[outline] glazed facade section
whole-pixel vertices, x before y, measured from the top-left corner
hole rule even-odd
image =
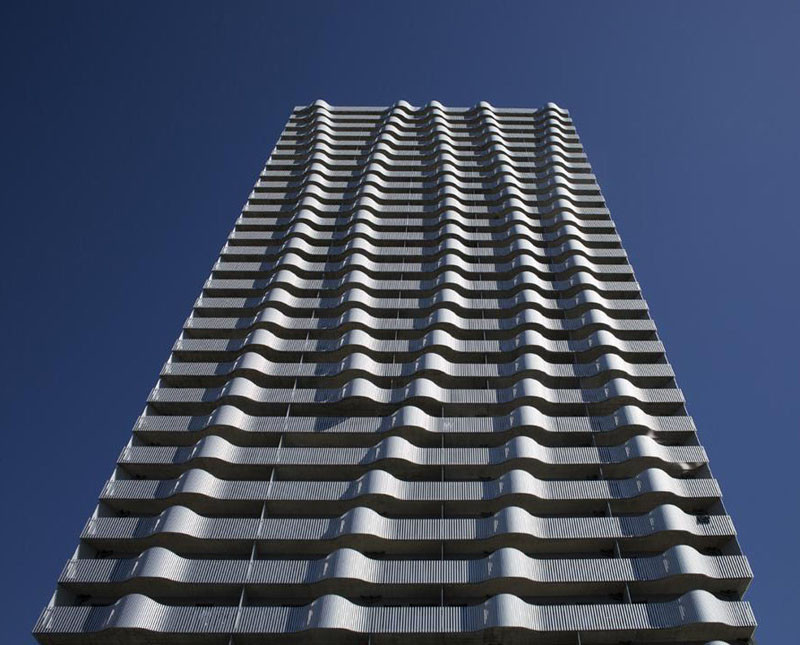
[[[321,102],[295,109],[219,257],[100,499],[33,633],[43,644],[100,643],[508,643],[592,644],[609,643],[751,644],[756,620],[743,596],[752,577],[648,310],[569,115],[552,103],[539,110],[396,105],[390,108],[335,108]]]

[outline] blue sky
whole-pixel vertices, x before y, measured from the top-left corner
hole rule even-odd
[[[0,605],[7,642],[25,642],[88,515],[235,218],[293,105],[323,98],[333,104],[390,104],[402,98],[419,105],[433,99],[452,105],[540,106],[551,100],[571,111],[645,293],[756,576],[749,595],[758,617],[760,642],[777,642],[797,629],[800,437],[798,430],[798,217],[797,208],[800,3],[672,2],[406,2],[398,3],[154,3],[5,3],[0,11],[2,86],[2,237],[4,241],[2,401],[5,449],[0,453],[5,524],[0,532],[4,598]]]

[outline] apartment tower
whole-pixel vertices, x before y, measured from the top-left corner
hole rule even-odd
[[[49,603],[33,630],[43,645],[119,643],[236,645],[280,643],[393,644],[751,644],[756,621],[743,595],[752,577],[665,352],[568,112],[551,103],[541,109],[447,108],[436,102],[418,108],[401,101],[390,108],[334,107],[321,101],[294,110],[168,359]]]

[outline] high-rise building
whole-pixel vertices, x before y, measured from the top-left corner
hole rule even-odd
[[[542,109],[446,108],[436,102],[418,109],[402,101],[391,108],[335,108],[321,102],[294,110],[179,337],[50,602],[34,628],[41,644],[160,643],[246,644],[251,643],[548,643],[553,645],[615,643],[751,643],[756,620],[743,596],[752,576],[642,295],[569,115],[551,103]]]

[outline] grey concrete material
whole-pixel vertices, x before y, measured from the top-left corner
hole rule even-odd
[[[510,230],[516,225],[538,234],[555,234],[568,225],[590,232],[614,232],[615,227],[612,221],[606,218],[585,219],[576,217],[568,211],[560,211],[548,220],[535,222],[530,220],[530,216],[514,210],[503,218],[472,217],[455,210],[451,210],[426,216],[389,218],[379,216],[369,209],[362,207],[349,212],[331,211],[327,209],[319,212],[309,207],[290,211],[280,211],[264,215],[251,213],[245,210],[235,223],[236,230],[287,230],[296,223],[305,222],[319,229],[335,229],[341,227],[350,227],[363,221],[376,230],[407,229],[413,231],[437,231],[448,225],[474,230],[481,233],[490,232],[498,233]],[[277,192],[255,192],[249,201],[263,200]]]
[[[626,319],[616,318],[599,309],[589,309],[579,316],[566,318],[551,318],[534,308],[523,308],[507,316],[495,318],[469,318],[447,308],[435,309],[426,315],[396,317],[376,316],[369,311],[353,306],[335,317],[326,317],[323,311],[313,317],[299,315],[272,307],[263,308],[253,315],[232,310],[229,317],[189,317],[183,328],[194,330],[250,330],[256,327],[263,327],[279,334],[288,330],[304,330],[308,331],[337,330],[342,334],[352,328],[359,328],[365,332],[386,330],[402,332],[413,331],[423,335],[435,329],[442,329],[457,338],[462,332],[490,332],[519,333],[526,329],[543,333],[569,333],[577,337],[602,329],[621,336],[635,334],[651,336],[656,328],[651,319]]]
[[[375,353],[400,354],[436,351],[444,356],[472,354],[509,354],[534,353],[548,359],[562,354],[577,355],[580,362],[588,362],[595,356],[611,352],[617,353],[622,356],[663,355],[664,347],[660,341],[639,341],[621,340],[612,333],[602,329],[577,340],[553,340],[534,330],[525,330],[509,339],[491,340],[465,340],[442,329],[432,329],[419,338],[412,339],[387,340],[375,337],[360,329],[351,329],[334,338],[308,339],[285,338],[266,329],[256,328],[243,338],[227,339],[203,338],[181,338],[173,345],[173,351],[185,353],[192,352],[232,354],[264,348],[274,352],[315,353],[346,351],[348,354],[355,351]],[[226,302],[233,310],[235,302]],[[215,306],[225,304],[221,302],[212,302]]]
[[[308,166],[299,172],[280,170],[270,172],[262,171],[254,186],[254,191],[271,187],[285,189],[291,186],[301,186],[308,182],[316,183],[322,186],[344,188],[372,184],[380,187],[406,192],[418,190],[437,189],[449,184],[467,190],[479,188],[491,191],[496,188],[512,185],[525,193],[537,194],[562,189],[575,195],[600,195],[600,189],[595,176],[590,173],[569,173],[556,168],[530,173],[519,172],[512,166],[502,166],[486,172],[465,173],[448,164],[443,164],[432,172],[383,169],[379,167],[369,166],[369,172],[347,173],[331,170],[320,164]],[[547,225],[542,220],[532,225]]]
[[[431,247],[448,238],[454,238],[464,243],[472,245],[479,243],[484,246],[506,246],[512,241],[523,240],[541,248],[551,248],[569,239],[579,240],[587,246],[598,245],[619,245],[620,239],[616,233],[586,233],[580,228],[569,223],[550,233],[539,233],[519,224],[511,224],[506,230],[489,232],[475,232],[452,222],[445,223],[438,230],[397,232],[374,228],[363,219],[341,231],[319,230],[302,221],[297,222],[285,231],[248,231],[234,230],[229,236],[229,241],[280,242],[292,236],[305,237],[318,243],[335,244],[359,237],[382,243],[402,241]],[[306,193],[301,202],[303,208],[310,208],[317,196]],[[358,208],[366,207],[372,200],[368,194],[358,198]],[[379,201],[372,206],[380,207]]]
[[[489,142],[500,140],[507,145],[530,144],[539,148],[552,140],[557,140],[570,149],[582,150],[580,140],[572,127],[551,123],[505,124],[498,121],[483,120],[471,125],[465,121],[436,118],[424,123],[408,124],[396,115],[390,115],[373,122],[363,121],[355,124],[334,118],[317,117],[311,122],[291,118],[282,134],[278,148],[285,147],[298,138],[326,137],[332,145],[346,147],[355,144],[370,145],[391,136],[396,145],[410,149],[409,143],[417,144],[419,150],[425,150],[436,136],[445,137],[468,153],[480,151]]]
[[[615,593],[621,583],[629,584],[636,590],[657,587],[661,593],[680,594],[698,588],[720,592],[738,587],[743,591],[753,574],[745,556],[706,556],[688,545],[677,545],[656,556],[628,558],[531,558],[518,549],[506,547],[478,559],[422,559],[406,560],[369,558],[355,549],[341,548],[320,559],[205,559],[185,558],[163,547],[150,547],[133,559],[73,559],[66,564],[59,578],[60,583],[79,593],[102,591],[102,585],[113,585],[117,594],[154,592],[160,597],[178,592],[184,597],[192,595],[191,584],[235,592],[244,583],[261,597],[279,598],[338,593],[352,599],[362,595],[379,595],[389,598],[407,597],[416,590],[447,585],[447,595],[469,596],[508,593],[530,596],[586,595],[590,590],[599,595]]]
[[[577,173],[582,171],[591,172],[590,165],[581,160],[562,154],[556,149],[550,149],[546,154],[523,161],[502,153],[489,155],[477,161],[466,161],[453,154],[444,154],[433,156],[425,160],[397,162],[386,154],[374,155],[360,159],[347,155],[338,158],[324,150],[317,150],[313,153],[300,156],[273,154],[267,164],[267,169],[297,169],[317,163],[339,170],[356,170],[369,159],[376,165],[380,165],[387,169],[409,169],[413,171],[432,171],[441,164],[448,163],[457,168],[462,172],[479,172],[490,171],[505,164],[512,164],[522,172],[532,172],[555,168],[559,168],[569,172]]]
[[[466,121],[443,118],[435,118],[415,123],[405,122],[399,114],[390,114],[378,119],[355,121],[319,116],[308,119],[291,117],[283,132],[276,150],[284,149],[298,139],[325,140],[332,146],[346,149],[356,145],[375,146],[388,139],[398,148],[409,153],[415,150],[426,151],[437,138],[446,141],[466,155],[477,155],[489,144],[518,148],[529,152],[538,151],[554,143],[560,144],[566,150],[573,153],[582,152],[581,142],[571,125],[554,119],[542,122],[534,120],[524,124],[503,123],[486,119],[471,123]]]
[[[576,295],[584,291],[591,291],[612,299],[638,299],[640,288],[636,281],[603,281],[584,273],[575,274],[568,279],[556,282],[541,279],[535,273],[524,271],[509,279],[487,280],[466,280],[455,272],[445,271],[435,278],[415,279],[405,276],[401,279],[385,279],[375,278],[357,268],[338,278],[307,278],[297,275],[292,269],[282,268],[277,270],[268,278],[224,278],[210,277],[203,286],[204,293],[210,296],[217,295],[257,296],[273,285],[301,294],[308,291],[316,292],[320,298],[327,298],[354,288],[365,290],[374,294],[388,291],[397,292],[399,297],[433,297],[444,287],[453,289],[466,296],[495,298],[508,297],[532,288],[551,298],[560,296],[564,298]]]
[[[473,230],[479,233],[491,233],[498,234],[519,229],[513,219],[522,217],[513,212],[509,217],[510,221],[505,224],[492,223],[492,219],[468,217],[452,211],[429,216],[397,218],[393,221],[388,218],[377,219],[371,210],[359,208],[350,214],[326,211],[322,211],[322,216],[309,207],[291,211],[280,210],[265,214],[243,214],[236,223],[236,230],[286,231],[294,225],[303,222],[321,230],[329,230],[345,227],[350,228],[364,221],[375,230],[395,230],[420,232],[442,230],[447,226]],[[597,219],[571,221],[565,217],[561,217],[551,230],[530,225],[526,227],[534,233],[558,234],[566,225],[591,232],[612,233],[615,229],[607,220]]]
[[[423,105],[415,106],[404,100],[398,100],[390,106],[381,107],[371,106],[333,106],[323,99],[318,99],[307,105],[295,106],[291,113],[293,117],[324,114],[332,117],[341,116],[363,115],[366,119],[382,117],[388,112],[409,121],[423,121],[436,115],[458,117],[466,119],[496,120],[506,117],[513,120],[532,122],[548,118],[569,119],[569,111],[551,102],[540,108],[521,108],[495,107],[486,101],[481,101],[472,107],[457,107],[447,106],[434,99]]]
[[[350,162],[368,159],[372,162],[381,162],[387,165],[426,165],[432,162],[448,160],[458,166],[472,165],[481,167],[496,164],[500,161],[523,166],[526,162],[540,165],[556,159],[572,168],[588,162],[582,147],[566,145],[556,137],[551,137],[541,145],[534,144],[527,148],[523,146],[510,146],[497,135],[490,136],[491,142],[482,149],[478,148],[470,152],[452,144],[444,137],[438,136],[435,146],[420,147],[417,151],[408,151],[393,145],[383,137],[379,137],[377,142],[370,146],[359,146],[349,142],[338,146],[330,145],[324,138],[315,137],[305,145],[287,141],[273,152],[271,160],[289,159],[304,163],[311,159],[332,161],[340,158]]]
[[[287,132],[276,152],[285,155],[301,155],[323,150],[332,155],[344,155],[360,157],[383,153],[392,159],[401,161],[449,154],[463,160],[481,159],[503,153],[517,160],[530,160],[531,156],[540,157],[557,150],[562,156],[582,162],[586,161],[584,150],[580,144],[556,131],[531,138],[520,132],[515,138],[496,131],[468,138],[455,131],[443,127],[423,132],[416,130],[399,128],[391,124],[384,124],[376,138],[368,133],[355,133],[343,142],[334,128],[319,127],[312,130]],[[409,143],[414,144],[414,151],[409,151]]]
[[[511,277],[522,272],[533,273],[545,280],[566,280],[579,273],[585,273],[601,280],[613,280],[625,276],[633,278],[633,271],[629,263],[613,264],[596,264],[581,256],[572,256],[564,262],[558,263],[545,262],[529,255],[519,255],[507,261],[473,262],[454,254],[445,254],[435,261],[419,262],[412,259],[400,261],[389,261],[373,258],[360,252],[354,252],[337,261],[314,261],[292,251],[279,256],[274,262],[262,261],[235,261],[222,257],[214,264],[213,274],[237,273],[258,274],[269,274],[274,269],[289,267],[299,275],[320,273],[327,274],[342,274],[356,268],[376,277],[386,273],[413,276],[434,277],[446,271],[460,273],[460,279],[467,278],[471,279],[482,274],[493,274]]]
[[[241,214],[246,217],[292,214],[301,210],[309,210],[319,214],[349,215],[361,211],[370,211],[387,215],[391,221],[403,217],[433,217],[449,212],[458,212],[466,218],[499,218],[522,211],[543,222],[533,227],[534,231],[557,233],[562,225],[548,225],[552,220],[560,216],[565,218],[565,222],[582,229],[583,221],[608,221],[610,211],[604,206],[591,206],[575,204],[571,199],[556,197],[542,206],[527,204],[512,197],[499,203],[498,199],[469,202],[446,194],[434,201],[398,199],[379,201],[368,195],[363,199],[352,199],[339,203],[327,203],[312,194],[305,194],[297,200],[276,199],[267,204],[265,196],[258,200],[248,200]],[[333,177],[337,173],[328,173]]]
[[[295,106],[292,111],[292,116],[313,114],[348,115],[358,114],[379,116],[389,111],[393,114],[401,115],[408,120],[423,120],[435,114],[459,116],[466,118],[498,119],[506,115],[529,121],[557,116],[563,119],[569,119],[569,111],[551,102],[540,108],[496,107],[484,100],[471,107],[459,107],[447,106],[436,100],[432,100],[423,105],[415,106],[402,98],[388,107],[366,106],[333,106],[323,99],[317,99],[308,105]]]
[[[494,165],[486,169],[468,172],[446,161],[432,170],[401,167],[387,167],[377,164],[357,162],[350,170],[332,169],[318,161],[301,169],[277,168],[270,172],[261,172],[250,197],[260,191],[297,189],[311,183],[327,189],[348,191],[366,186],[373,186],[385,192],[394,192],[417,197],[441,190],[448,186],[459,189],[460,200],[466,205],[476,200],[467,200],[466,195],[486,190],[487,197],[498,191],[508,189],[519,191],[520,195],[529,195],[535,199],[540,195],[563,194],[574,202],[587,198],[593,201],[603,197],[595,176],[586,172],[573,172],[554,165],[531,172],[522,172],[507,164]],[[547,226],[545,221],[533,221],[532,226]]]
[[[450,553],[481,554],[487,550],[508,547],[539,553],[582,553],[614,548],[615,542],[633,550],[663,551],[681,544],[707,548],[735,535],[733,524],[727,515],[694,516],[673,505],[663,504],[641,515],[549,517],[533,515],[520,507],[506,506],[489,517],[399,518],[387,517],[367,507],[357,506],[338,517],[207,517],[181,505],[169,505],[156,516],[94,517],[88,520],[80,537],[101,548],[111,549],[117,543],[138,544],[138,551],[156,544],[185,552],[203,552],[207,544],[217,545],[220,552],[249,554],[253,540],[262,545],[262,552],[279,555],[306,552],[331,552],[337,548],[348,547],[364,552],[373,551],[406,555],[424,552],[426,542],[438,553],[443,541]],[[234,549],[234,543],[242,543],[243,549]]]
[[[353,218],[365,212],[384,216],[387,221],[372,226],[376,231],[394,228],[405,219],[435,220],[443,217],[442,225],[429,226],[424,224],[414,228],[431,231],[453,223],[451,219],[445,219],[450,214],[458,214],[463,228],[471,228],[468,223],[473,220],[502,219],[523,212],[540,220],[528,225],[531,240],[546,248],[561,238],[583,240],[589,248],[598,245],[597,234],[613,234],[616,228],[609,218],[609,211],[603,206],[577,205],[566,199],[557,198],[546,206],[524,205],[514,198],[480,202],[463,202],[444,195],[434,200],[407,200],[400,194],[394,199],[387,198],[379,201],[369,194],[337,203],[324,202],[314,194],[303,193],[301,197],[293,199],[291,194],[270,196],[265,194],[249,198],[240,216],[246,221],[272,217],[285,219],[300,213],[309,212],[319,216]],[[501,233],[511,228],[515,223],[511,221],[508,225],[498,224],[492,227],[475,227],[477,233]],[[615,243],[619,247],[619,240],[599,238],[605,246]],[[234,230],[242,230],[245,222],[238,222]],[[518,237],[526,238],[524,230]],[[582,235],[571,230],[576,228]]]
[[[427,405],[438,403],[443,405],[486,406],[486,411],[492,411],[492,406],[517,407],[528,404],[554,414],[562,405],[567,411],[577,405],[595,406],[601,404],[617,407],[628,404],[639,405],[649,411],[664,407],[675,410],[685,401],[681,392],[677,387],[659,388],[641,388],[622,378],[612,378],[603,387],[587,389],[550,388],[533,378],[522,378],[506,387],[472,389],[443,387],[430,378],[415,378],[402,387],[385,388],[375,384],[370,379],[358,377],[345,382],[340,387],[262,387],[242,376],[233,376],[222,387],[204,388],[156,386],[146,400],[158,410],[164,410],[171,404],[207,404],[215,406],[224,403],[234,404],[245,409],[262,404],[318,404],[353,403],[355,399],[363,399],[365,405],[372,407],[380,406]]]
[[[489,142],[479,142],[473,151],[464,150],[451,144],[441,138],[447,131],[441,128],[433,128],[433,136],[439,135],[437,145],[432,149],[424,142],[417,148],[418,154],[396,145],[392,145],[385,135],[389,126],[384,125],[374,129],[372,146],[358,146],[349,141],[341,140],[337,146],[329,145],[319,139],[314,139],[294,155],[296,137],[305,134],[300,130],[285,131],[285,136],[273,151],[270,160],[290,158],[306,161],[315,155],[326,155],[330,158],[341,157],[350,162],[365,158],[370,159],[381,154],[388,160],[410,165],[416,160],[427,161],[447,158],[456,163],[490,164],[501,158],[510,162],[516,162],[517,167],[524,168],[526,163],[544,166],[554,158],[561,159],[566,164],[574,166],[589,165],[583,148],[565,142],[555,133],[537,138],[539,142],[531,141],[529,148],[521,153],[510,147],[502,137],[495,133],[488,133]],[[466,129],[459,132],[450,131],[454,134],[468,134]],[[407,132],[411,134],[415,130],[408,128]],[[356,130],[352,134],[362,134]]]
[[[384,132],[392,132],[404,137],[415,135],[427,137],[437,133],[447,133],[454,137],[474,142],[477,147],[489,136],[512,137],[524,137],[525,142],[541,141],[550,136],[557,136],[574,145],[581,144],[570,118],[556,113],[532,115],[527,118],[518,118],[499,115],[495,112],[470,117],[442,114],[410,117],[399,110],[390,109],[380,114],[367,115],[358,119],[330,112],[318,111],[313,114],[292,113],[281,136],[278,147],[292,135],[328,132],[339,143],[346,143],[350,138],[362,134],[370,135],[370,140],[375,140]]]
[[[494,512],[510,505],[516,505],[532,512],[545,513],[558,509],[578,513],[606,507],[605,503],[614,502],[621,513],[643,513],[660,504],[673,504],[694,507],[709,507],[721,498],[717,481],[711,478],[677,479],[660,469],[650,468],[631,478],[612,480],[548,480],[540,479],[523,470],[512,470],[490,481],[411,481],[398,479],[388,472],[373,468],[356,480],[228,480],[219,478],[202,469],[193,468],[183,472],[178,478],[165,480],[111,479],[102,489],[100,499],[112,507],[126,509],[132,512],[159,512],[169,505],[186,504],[199,512],[218,513],[227,509],[239,512],[255,512],[268,502],[275,512],[288,514],[324,512],[333,516],[360,505],[395,513],[424,512],[445,503],[456,512]]]
[[[235,406],[223,405],[216,408],[210,415],[190,416],[167,416],[147,414],[140,417],[134,427],[135,433],[161,433],[199,432],[207,428],[216,432],[227,429],[253,434],[269,433],[282,434],[309,433],[328,433],[338,436],[357,433],[375,437],[401,432],[436,435],[475,434],[489,434],[521,436],[528,432],[535,438],[555,434],[590,434],[597,441],[604,441],[602,435],[609,435],[609,442],[621,435],[630,436],[645,433],[667,434],[692,433],[696,431],[692,418],[686,415],[666,416],[650,415],[637,406],[621,406],[613,414],[601,416],[550,416],[531,406],[521,406],[503,415],[475,417],[463,416],[457,417],[432,415],[414,406],[403,406],[391,415],[377,416],[360,416],[349,415],[345,417],[259,416],[250,415]]]
[[[334,112],[318,110],[313,113],[292,112],[281,137],[282,142],[285,135],[300,132],[327,131],[338,136],[352,136],[360,131],[365,132],[374,137],[386,128],[393,128],[399,132],[425,135],[444,130],[460,137],[466,137],[479,143],[488,134],[495,133],[506,136],[521,135],[540,137],[556,132],[568,140],[580,143],[575,128],[568,116],[552,113],[530,113],[525,116],[503,115],[493,110],[469,116],[443,113],[423,115],[419,113],[411,114],[398,109],[388,109],[355,120],[350,116],[339,115]]]
[[[524,254],[548,261],[560,262],[577,255],[596,261],[613,259],[623,261],[627,261],[627,255],[622,248],[597,248],[587,246],[577,239],[568,238],[561,245],[540,247],[525,239],[515,239],[503,246],[470,247],[455,237],[445,237],[438,244],[421,246],[414,249],[413,257],[419,260],[437,259],[446,254],[456,254],[467,260],[486,258],[503,259]],[[288,239],[282,244],[265,245],[233,243],[229,239],[221,251],[221,256],[253,255],[269,258],[292,251],[307,256],[329,259],[358,252],[377,258],[390,256],[398,259],[411,255],[406,245],[378,245],[368,238],[362,237],[353,238],[345,244],[325,246],[315,244],[300,236]]]
[[[308,149],[318,142],[326,144],[329,149],[355,151],[362,154],[383,150],[390,154],[413,147],[424,157],[445,150],[466,159],[484,155],[498,149],[523,158],[548,148],[557,148],[565,152],[580,155],[584,152],[579,140],[569,132],[556,128],[504,130],[500,128],[489,128],[480,132],[436,126],[424,128],[408,128],[396,123],[384,123],[376,128],[348,130],[346,141],[342,141],[341,136],[344,130],[340,125],[321,122],[312,127],[289,126],[284,132],[278,151],[283,152],[295,152]]]
[[[574,186],[587,186],[598,187],[597,180],[590,167],[569,168],[558,164],[546,163],[537,168],[525,168],[505,163],[495,164],[475,170],[466,170],[453,163],[448,159],[443,160],[433,168],[402,166],[390,166],[382,164],[370,163],[355,159],[350,166],[336,167],[317,159],[301,168],[289,164],[282,166],[268,163],[260,172],[259,181],[300,180],[311,176],[324,177],[329,180],[338,180],[364,182],[368,179],[396,179],[402,182],[444,180],[447,176],[466,181],[471,180],[475,181],[486,180],[502,184],[508,182],[531,185],[561,182],[569,183]]]
[[[282,634],[294,632],[313,634],[317,643],[329,631],[342,630],[366,634],[429,634],[482,632],[491,629],[525,631],[527,639],[539,634],[552,637],[564,632],[586,631],[591,643],[595,633],[620,632],[624,634],[659,631],[687,640],[712,637],[721,632],[731,638],[750,637],[756,624],[749,603],[719,600],[710,593],[698,590],[690,592],[673,601],[649,604],[531,605],[508,593],[494,596],[481,605],[466,607],[369,607],[355,604],[339,596],[327,595],[304,607],[179,607],[162,605],[140,594],[126,595],[111,607],[57,607],[45,610],[35,628],[37,634],[80,633],[86,642],[101,642],[90,635],[105,631],[108,639],[117,630],[143,629],[175,642],[183,642],[170,637],[176,634],[222,634]]]
[[[387,166],[381,164],[356,162],[346,174],[329,168],[318,158],[304,170],[302,175],[283,169],[270,174],[271,182],[261,178],[248,197],[248,203],[270,198],[281,199],[289,196],[300,197],[308,191],[322,199],[335,199],[342,202],[336,208],[342,208],[362,194],[369,194],[380,201],[394,201],[401,199],[406,203],[435,203],[443,196],[451,197],[459,204],[459,213],[475,202],[475,194],[481,194],[485,207],[510,208],[514,202],[507,204],[497,198],[523,202],[539,210],[532,213],[543,215],[535,218],[546,222],[530,221],[532,227],[553,226],[546,221],[562,213],[573,220],[581,220],[582,208],[603,210],[603,220],[610,219],[603,196],[596,182],[557,166],[548,168],[548,173],[523,173],[514,171],[512,165],[496,164],[484,170],[467,171],[447,161],[438,166],[435,174],[419,168],[405,170],[403,165]],[[560,210],[552,212],[557,205]]]
[[[544,186],[571,185],[575,191],[583,187],[593,190],[599,190],[596,176],[584,169],[579,172],[573,172],[557,167],[550,167],[529,172],[522,172],[511,166],[500,166],[480,172],[465,172],[448,164],[442,164],[433,170],[403,170],[389,169],[374,165],[352,171],[332,169],[318,162],[301,169],[272,169],[265,166],[260,173],[256,185],[283,185],[306,181],[314,178],[324,182],[339,182],[348,185],[352,183],[361,184],[372,180],[401,182],[412,187],[414,182],[444,182],[451,178],[467,182],[486,182],[490,185],[504,185],[506,181],[512,181],[522,186]]]
[[[600,198],[587,201],[559,187],[555,188],[547,199],[535,202],[486,187],[470,189],[470,193],[486,193],[486,199],[478,202],[455,196],[456,189],[450,185],[428,197],[407,199],[409,189],[377,189],[361,180],[348,184],[330,181],[327,176],[314,173],[306,176],[297,186],[279,190],[258,190],[251,193],[236,224],[237,228],[251,220],[275,218],[286,220],[301,213],[313,213],[320,221],[313,223],[320,227],[331,226],[324,220],[342,218],[347,225],[364,218],[367,213],[380,219],[370,222],[376,230],[389,229],[408,219],[410,230],[434,230],[451,223],[470,229],[469,222],[476,222],[476,232],[501,232],[522,221],[524,215],[536,218],[524,224],[529,231],[540,236],[549,235],[548,241],[566,235],[576,236],[570,231],[559,233],[567,226],[575,227],[586,235],[614,232],[616,228],[607,209]],[[328,184],[335,184],[329,192],[342,193],[336,201],[324,201],[321,195]],[[585,194],[585,190],[575,190],[577,195]],[[398,185],[413,183],[402,180]]]
[[[501,190],[515,191],[525,200],[530,195],[532,205],[540,200],[539,195],[544,197],[562,194],[576,204],[584,200],[594,203],[603,199],[595,177],[589,173],[570,170],[548,164],[546,168],[528,172],[519,171],[511,164],[493,164],[485,169],[467,171],[445,159],[435,170],[409,168],[403,165],[387,166],[357,159],[348,171],[331,169],[319,159],[296,173],[288,168],[276,168],[274,173],[263,174],[254,187],[255,192],[275,187],[280,190],[290,186],[299,187],[312,183],[325,188],[337,190],[357,189],[369,185],[381,190],[409,194],[416,199],[450,187],[459,191],[453,193],[465,204],[469,203],[468,195],[478,190],[485,190],[487,198]]]
[[[441,117],[437,116],[410,119],[399,111],[370,116],[360,119],[320,113],[312,115],[291,114],[280,139],[281,143],[294,136],[325,131],[336,138],[368,135],[372,141],[383,132],[393,132],[404,141],[416,136],[425,138],[444,131],[459,140],[474,141],[478,146],[489,136],[494,134],[509,140],[519,140],[530,142],[551,136],[558,136],[567,143],[581,144],[574,126],[568,119],[562,119],[552,115],[521,118],[484,114],[479,117],[465,118],[453,115]]]
[[[545,163],[554,157],[559,157],[573,164],[580,164],[588,162],[582,146],[568,143],[555,134],[527,143],[512,143],[496,133],[491,133],[474,146],[465,145],[443,129],[436,130],[431,141],[417,139],[415,149],[410,151],[407,146],[400,144],[390,133],[385,125],[372,143],[361,141],[355,138],[339,142],[322,132],[305,136],[285,137],[273,153],[272,159],[302,158],[324,154],[333,159],[341,157],[351,161],[382,159],[402,165],[408,162],[425,161],[449,158],[457,163],[491,163],[501,157],[511,162],[532,162]]]
[[[524,271],[509,279],[499,280],[468,280],[454,272],[446,271],[432,279],[412,279],[405,276],[401,279],[377,279],[357,268],[340,277],[315,279],[300,277],[291,269],[277,269],[269,278],[208,278],[203,287],[204,293],[210,296],[238,295],[243,296],[258,296],[271,286],[278,286],[298,294],[307,291],[321,292],[320,297],[330,297],[353,288],[361,289],[371,293],[391,291],[401,296],[431,297],[444,287],[451,288],[466,296],[493,297],[508,296],[533,288],[550,297],[567,297],[585,290],[591,290],[610,298],[619,298],[627,296],[632,299],[640,294],[639,284],[634,281],[601,281],[588,274],[574,274],[570,279],[556,282],[542,280],[535,273]]]
[[[619,316],[637,317],[649,311],[647,304],[642,298],[621,299],[607,298],[594,291],[584,290],[569,298],[549,299],[544,297],[535,289],[528,288],[518,291],[512,296],[493,298],[468,298],[449,286],[437,288],[431,296],[409,297],[377,297],[358,286],[350,286],[337,295],[320,297],[309,297],[297,296],[281,286],[273,286],[261,295],[250,297],[220,297],[201,295],[195,303],[195,310],[228,308],[251,309],[280,305],[286,308],[336,311],[357,306],[362,309],[381,310],[410,310],[424,312],[440,308],[464,311],[465,316],[485,315],[484,312],[494,313],[507,312],[510,316],[524,308],[536,309],[556,318],[559,312],[568,317],[576,317],[594,307]]]
[[[599,466],[606,477],[613,479],[633,476],[648,468],[656,467],[676,476],[707,463],[706,455],[701,446],[663,446],[650,437],[636,436],[621,445],[604,447],[546,447],[527,437],[516,437],[502,445],[492,448],[428,448],[418,446],[401,437],[388,437],[369,447],[263,447],[239,446],[217,435],[208,435],[189,446],[153,446],[129,445],[121,452],[118,462],[129,472],[144,473],[156,478],[175,477],[190,467],[201,468],[226,479],[246,479],[279,467],[301,476],[352,478],[362,476],[375,467],[401,478],[412,477],[430,467],[446,467],[451,479],[468,474],[473,477],[498,477],[515,468],[546,478],[575,478],[597,476]]]
[[[558,168],[568,172],[577,173],[583,171],[590,172],[590,166],[582,161],[562,154],[557,150],[549,150],[545,156],[522,161],[505,154],[494,154],[478,160],[464,160],[453,154],[441,154],[418,160],[395,160],[384,152],[373,155],[362,155],[361,159],[346,155],[335,156],[324,150],[317,149],[312,153],[299,156],[272,154],[266,168],[285,169],[295,169],[315,164],[323,165],[335,170],[357,171],[367,163],[390,170],[432,171],[442,164],[448,164],[465,173],[472,173],[492,171],[502,166],[512,164],[522,172],[532,172]]]
[[[296,136],[325,132],[337,137],[346,136],[368,135],[373,140],[384,131],[394,132],[405,139],[414,136],[429,137],[439,132],[446,132],[459,139],[474,140],[478,146],[487,137],[494,133],[506,138],[513,137],[528,142],[532,138],[541,138],[551,135],[558,135],[566,142],[580,142],[573,124],[569,121],[550,115],[543,117],[515,118],[499,117],[495,114],[469,119],[458,117],[433,118],[409,119],[401,113],[394,111],[388,114],[374,115],[357,120],[348,117],[343,118],[331,113],[319,113],[312,115],[291,114],[281,136],[279,143]]]
[[[462,229],[462,235],[471,231],[484,235],[489,234],[526,235],[535,241],[550,241],[568,234],[573,235],[576,229],[588,236],[599,233],[612,234],[616,230],[613,222],[606,217],[582,218],[567,210],[559,210],[548,218],[531,221],[530,214],[512,209],[502,217],[483,217],[462,213],[460,209],[394,218],[386,217],[384,212],[376,213],[366,205],[359,204],[350,211],[339,206],[336,210],[329,208],[318,209],[306,207],[289,210],[283,209],[265,210],[261,213],[247,205],[235,224],[236,230],[242,230],[246,227],[256,230],[277,231],[289,231],[294,224],[305,223],[321,230],[342,228],[348,230],[360,223],[364,223],[376,231],[400,229],[416,232],[432,232]],[[256,202],[274,198],[285,199],[282,195],[274,192],[260,193],[252,194],[249,203],[254,207],[263,205]],[[277,206],[269,203],[263,206]]]
[[[287,378],[321,378],[341,380],[354,378],[391,379],[427,377],[434,379],[441,385],[444,381],[453,386],[461,379],[512,379],[533,378],[551,387],[558,381],[582,379],[582,388],[600,386],[614,378],[624,378],[635,384],[643,380],[664,382],[675,376],[669,363],[631,363],[615,353],[601,354],[597,359],[584,363],[552,363],[534,353],[522,354],[512,361],[497,363],[467,363],[453,362],[435,353],[423,354],[413,361],[380,362],[365,354],[356,351],[336,362],[278,362],[272,361],[255,352],[245,352],[232,362],[167,362],[161,370],[162,383],[165,378],[192,377],[206,386],[223,377],[242,376],[260,385],[270,383],[272,377]]]

